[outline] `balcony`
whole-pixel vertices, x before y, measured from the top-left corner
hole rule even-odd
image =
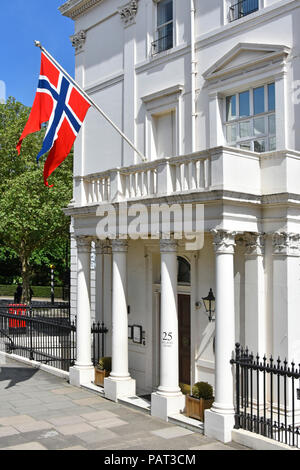
[[[229,22],[232,22],[253,13],[259,9],[259,0],[242,0],[232,5],[229,9]]]
[[[178,196],[182,196],[199,193],[208,193],[212,191],[227,191],[242,195],[248,194],[256,197],[287,193],[300,195],[299,185],[300,173],[300,152],[290,151],[267,152],[262,154],[235,148],[225,147],[218,147],[188,155],[166,158],[127,167],[117,168],[100,173],[75,177],[74,207],[96,206],[100,204],[111,204],[123,202],[140,202],[145,199],[154,201],[158,198],[164,197],[173,198],[178,201]]]

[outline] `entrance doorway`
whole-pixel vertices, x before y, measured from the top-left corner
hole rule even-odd
[[[178,297],[178,316],[179,338],[179,382],[185,384],[190,385],[191,379],[191,333],[190,310],[190,295],[186,295],[180,294]]]

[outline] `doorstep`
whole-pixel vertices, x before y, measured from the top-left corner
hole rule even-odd
[[[146,412],[150,414],[151,408],[151,402],[148,401],[141,397],[137,396],[134,396],[130,397],[126,397],[120,398],[118,399],[118,403],[124,404],[133,408]]]
[[[204,432],[204,423],[200,421],[186,416],[187,415],[181,414],[177,414],[169,417],[168,420],[170,423],[179,425],[180,426],[190,430],[194,432],[197,432],[203,434]]]
[[[93,383],[88,383],[86,384],[82,384],[81,387],[97,393],[101,395],[102,397],[106,397],[105,396],[104,388],[96,385]]]

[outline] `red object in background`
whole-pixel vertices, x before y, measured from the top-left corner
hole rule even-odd
[[[9,304],[9,314],[11,315],[22,316],[26,316],[26,305],[24,304]],[[25,320],[19,320],[9,319],[9,328],[26,328],[26,324]]]

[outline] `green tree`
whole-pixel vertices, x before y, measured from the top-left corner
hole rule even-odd
[[[44,186],[43,177],[43,160],[38,167],[36,157],[42,145],[44,130],[26,138],[23,142],[21,156],[17,154],[16,145],[29,115],[30,109],[10,98],[6,104],[0,105],[0,157],[1,165],[0,188],[0,239],[3,245],[7,247],[17,254],[21,262],[23,287],[23,302],[29,302],[30,295],[31,261],[46,246],[68,239],[69,227],[69,220],[64,214],[62,209],[67,206],[72,196],[72,155],[70,155],[51,177],[49,181],[55,187],[49,188]]]

